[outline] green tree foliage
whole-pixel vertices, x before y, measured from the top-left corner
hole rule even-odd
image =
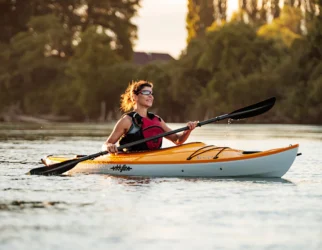
[[[322,0],[290,1],[280,10],[276,0],[240,0],[242,9],[237,12],[232,21],[225,21],[226,0],[206,1],[188,1],[189,10],[187,20],[189,35],[189,42],[185,51],[178,60],[167,63],[155,62],[140,66],[131,63],[132,43],[136,36],[136,30],[131,21],[136,12],[138,0],[113,1],[83,0],[18,0],[14,1],[0,0],[1,13],[0,20],[0,88],[0,109],[4,110],[11,105],[19,104],[23,112],[31,114],[49,114],[67,115],[76,120],[95,120],[118,119],[121,115],[118,100],[130,81],[143,79],[154,82],[155,103],[153,110],[168,122],[185,122],[189,120],[201,120],[245,106],[275,95],[278,100],[274,109],[263,115],[254,118],[250,121],[282,123],[314,123],[321,124],[322,74]]]
[[[279,63],[274,71],[279,77],[280,86],[278,88],[284,95],[280,96],[280,104],[279,108],[276,112],[276,117],[280,122],[313,123],[321,124],[321,120],[320,116],[322,109],[320,104],[322,89],[322,76],[321,37],[321,15],[316,16],[307,36],[300,39],[295,39],[290,48],[289,54],[285,55],[283,62]],[[321,10],[321,3],[319,7]]]
[[[322,60],[322,42],[321,44],[322,38],[322,0],[316,0],[316,3],[318,7],[318,12],[319,14],[315,17],[311,30],[309,30],[308,39],[308,41],[310,45],[310,56],[319,61]]]
[[[84,31],[89,24],[94,25],[100,25],[110,33],[113,39],[114,43],[114,48],[120,56],[127,60],[131,60],[133,51],[132,49],[134,40],[137,38],[137,27],[131,22],[131,18],[136,15],[138,7],[140,0],[126,0],[120,1],[110,0],[106,1],[96,0],[86,0],[84,6],[87,9],[81,14],[83,24],[82,26]]]
[[[321,118],[322,108],[320,104],[320,101],[322,97],[322,53],[322,12],[321,14],[322,6],[322,0],[316,1],[320,13],[315,17],[311,28],[305,42],[301,44],[301,50],[298,46],[293,48],[292,54],[294,58],[293,65],[299,69],[290,76],[283,75],[286,77],[296,77],[298,81],[295,81],[296,87],[294,90],[293,95],[287,99],[287,104],[300,100],[305,105],[297,105],[294,114],[290,117],[302,123],[307,123],[308,121],[316,123],[321,123]],[[302,93],[308,93],[305,95]]]
[[[262,26],[258,29],[258,35],[262,36],[269,39],[273,39],[280,43],[283,47],[285,44],[290,47],[295,39],[301,38],[301,21],[303,20],[302,13],[300,9],[288,6],[284,6],[281,13],[279,17],[274,19],[271,23],[266,24]]]
[[[258,37],[255,29],[245,23],[234,22],[224,25],[213,32],[209,32],[202,46],[203,48],[202,53],[199,57],[195,66],[188,71],[193,72],[199,70],[203,77],[193,78],[188,74],[190,81],[195,78],[195,83],[191,84],[198,86],[199,90],[195,96],[198,105],[194,109],[196,114],[198,114],[200,119],[212,116],[218,111],[215,107],[222,109],[229,107],[232,108],[246,104],[247,98],[243,100],[241,96],[245,97],[250,95],[254,99],[260,99],[260,95],[271,95],[275,94],[274,88],[270,88],[276,78],[269,72],[275,63],[280,60],[285,51],[276,47],[272,41]],[[252,90],[261,88],[262,92],[256,92]],[[194,89],[190,87],[189,92]],[[189,50],[186,57],[189,57]],[[204,78],[204,82],[200,80]],[[185,58],[180,59],[185,61]]]
[[[279,15],[280,11],[279,4],[279,0],[239,0],[239,11],[238,15],[234,17],[234,19],[239,20],[241,20],[245,22],[253,25],[256,27],[258,27],[266,23],[272,18],[277,18]]]
[[[188,43],[194,38],[200,38],[204,36],[206,32],[207,27],[211,26],[214,20],[214,7],[213,0],[188,0],[188,11],[186,19],[188,35],[187,39],[187,43]]]
[[[279,0],[239,0],[239,14],[233,18],[235,19],[242,20],[247,23],[249,23],[258,27],[266,23],[270,23],[271,20],[275,19],[280,17],[281,13],[281,5],[280,7],[281,1]],[[297,9],[301,12],[303,12],[302,21],[310,22],[314,16],[316,12],[315,3],[314,5],[314,0],[294,1],[296,0],[285,0],[282,9],[286,7],[292,7],[288,9]],[[304,23],[304,26],[308,25]]]
[[[9,0],[0,0],[0,42],[9,43],[10,39],[16,34],[23,31],[27,30],[26,24],[29,20],[32,14],[32,10],[30,7],[30,1],[23,1],[19,0],[15,1]]]
[[[11,104],[12,101],[9,94],[10,76],[8,69],[9,60],[10,56],[10,52],[9,45],[0,42],[0,93],[0,112],[7,106]]]
[[[252,24],[256,23],[256,21],[258,17],[259,7],[257,3],[257,0],[239,0],[239,7],[241,11],[241,17],[246,23],[250,23]]]
[[[60,77],[60,72],[62,72],[64,67],[64,60],[61,58],[65,56],[60,51],[55,49],[61,44],[65,35],[65,30],[57,17],[50,15],[33,17],[28,24],[29,30],[25,32],[20,32],[12,39],[10,44],[5,51],[1,53],[5,55],[6,59],[5,68],[2,72],[1,76],[1,84],[5,84],[12,102],[20,102],[24,111],[28,113],[37,112],[48,112],[51,106],[50,95],[47,91],[50,84],[55,84],[55,79]],[[39,105],[40,101],[44,105]]]
[[[0,67],[0,87],[2,99],[0,109],[15,104],[19,104],[23,112],[30,113],[44,113],[71,114],[75,117],[81,118],[85,114],[90,117],[89,113],[94,115],[98,112],[90,112],[89,107],[84,104],[90,101],[83,84],[77,85],[77,77],[73,78],[78,72],[82,72],[83,68],[78,62],[88,65],[94,61],[101,62],[103,67],[108,65],[112,67],[117,63],[124,60],[130,60],[132,56],[132,45],[136,37],[136,26],[131,22],[131,18],[136,14],[139,0],[109,1],[87,0],[0,0],[1,14],[0,21],[0,44],[1,48],[0,57],[4,63]],[[98,79],[108,78],[113,72],[91,65],[98,73]],[[104,39],[92,30],[94,25],[104,35]],[[81,57],[78,51],[87,51],[86,57]],[[98,46],[92,46],[91,42],[98,42]],[[84,49],[86,42],[89,49]],[[78,97],[77,93],[85,93]],[[90,66],[86,73],[90,73]],[[107,56],[104,60],[102,55]],[[103,99],[99,95],[98,99]]]
[[[107,90],[107,84],[109,85],[108,89],[113,91],[114,84],[108,84],[110,71],[108,69],[116,63],[121,61],[121,58],[111,49],[111,40],[109,36],[107,36],[101,27],[91,26],[82,34],[80,38],[81,42],[75,48],[75,53],[73,57],[70,61],[67,73],[71,78],[72,84],[76,86],[78,90],[77,101],[87,118],[98,117],[100,104],[104,99],[105,95],[104,94]]]
[[[9,42],[11,37],[21,31],[27,30],[26,24],[32,16],[37,16],[53,14],[59,18],[61,22],[68,31],[69,36],[65,36],[64,53],[69,56],[73,52],[71,49],[73,40],[78,37],[81,32],[84,32],[89,25],[99,25],[108,31],[110,36],[114,41],[114,48],[120,56],[127,60],[131,60],[133,51],[132,48],[134,40],[137,38],[137,27],[131,22],[131,18],[136,15],[140,0],[125,0],[121,1],[109,0],[104,1],[98,0],[14,0],[2,0],[0,3],[1,11],[0,24],[1,30],[0,41]]]
[[[316,123],[320,123],[321,121],[322,107],[320,103],[322,99],[322,42],[322,0],[317,0],[316,3],[319,9],[319,14],[315,18],[313,22],[312,28],[309,32],[308,39],[309,48],[308,53],[310,60],[312,64],[312,71],[310,72],[310,76],[308,80],[309,91],[308,98],[310,102],[310,107],[309,115],[312,120]]]
[[[297,8],[302,10],[304,14],[305,20],[306,21],[312,21],[317,13],[317,6],[315,2],[317,2],[317,0],[305,0],[301,1],[291,0],[288,0],[284,1],[284,6],[288,6]]]

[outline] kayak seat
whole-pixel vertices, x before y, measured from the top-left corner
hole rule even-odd
[[[259,153],[262,151],[244,151],[241,153],[246,154],[250,154]]]

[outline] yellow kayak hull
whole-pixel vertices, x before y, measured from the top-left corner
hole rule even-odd
[[[178,146],[151,151],[130,153],[109,154],[98,157],[92,160],[88,160],[81,162],[75,167],[68,172],[68,174],[80,173],[95,174],[105,174],[125,176],[173,177],[281,177],[288,171],[297,155],[299,146],[298,144],[282,148],[253,152],[234,149],[227,147],[219,147],[198,142],[194,142]],[[55,156],[49,155],[42,160],[47,166],[77,157]]]

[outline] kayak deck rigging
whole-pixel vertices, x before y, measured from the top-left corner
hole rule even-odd
[[[230,147],[217,147],[213,145],[208,145],[206,146],[205,146],[197,150],[189,156],[188,155],[187,160],[190,160],[195,157],[202,154],[207,152],[210,151],[221,148],[221,149],[213,158],[213,159],[217,159],[219,154],[224,150]],[[208,149],[201,152],[197,152],[202,150],[205,149],[206,149],[207,148],[208,148]],[[207,147],[212,147],[210,148]]]

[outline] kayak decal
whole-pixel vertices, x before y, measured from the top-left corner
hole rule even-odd
[[[125,165],[117,165],[110,168],[111,170],[116,171],[122,172],[125,171],[130,171],[132,168],[124,164]]]

